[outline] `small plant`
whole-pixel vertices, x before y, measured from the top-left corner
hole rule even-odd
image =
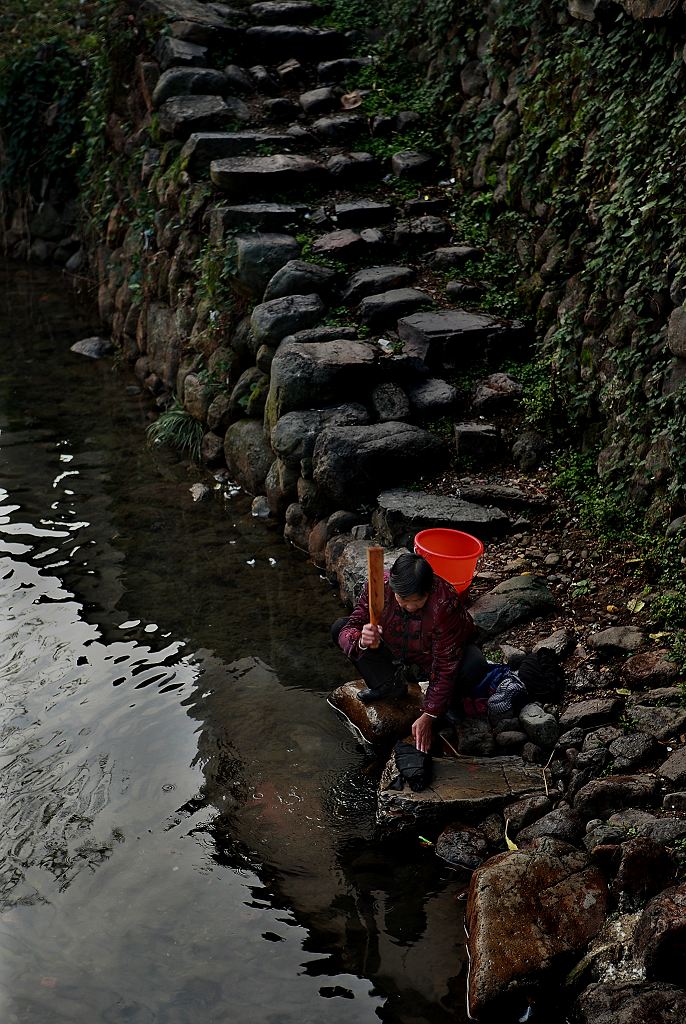
[[[148,441],[153,445],[166,445],[188,455],[196,462],[200,461],[202,439],[204,431],[201,423],[192,416],[179,402],[175,401],[171,407],[160,415],[157,420],[147,428]]]

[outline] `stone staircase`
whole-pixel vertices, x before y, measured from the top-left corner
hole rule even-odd
[[[113,332],[147,385],[164,399],[171,391],[206,427],[203,456],[210,469],[223,467],[255,496],[255,512],[286,517],[286,536],[325,565],[327,543],[339,533],[344,509],[364,526],[383,491],[375,522],[389,542],[410,540],[419,527],[452,524],[488,540],[507,531],[511,519],[494,492],[457,500],[417,492],[423,481],[446,466],[452,453],[486,462],[502,453],[498,428],[471,409],[449,378],[478,362],[496,369],[503,354],[519,353],[528,342],[525,327],[477,310],[449,307],[449,294],[475,294],[474,286],[454,279],[440,295],[440,275],[456,273],[480,253],[453,235],[445,190],[437,186],[441,170],[433,154],[392,149],[393,138],[418,120],[412,110],[368,119],[358,106],[355,78],[370,61],[354,56],[354,39],[321,25],[325,10],[309,0],[290,0],[226,6],[190,0],[144,0],[136,15],[140,26],[158,33],[151,41],[153,57],[142,58],[140,79],[162,152],[146,154],[150,186],[160,202],[155,235],[142,256],[145,303],[136,323],[132,299],[104,282],[105,302],[114,307]],[[221,299],[202,311],[195,295],[198,252],[207,241],[232,261],[232,284],[245,314],[223,331],[208,328],[225,314]],[[508,409],[519,393],[510,377],[501,386],[485,387],[491,410]],[[176,189],[158,170],[165,149],[176,157],[180,170]],[[454,423],[452,443],[426,427],[438,419]],[[379,137],[388,141],[386,159],[374,155]],[[136,243],[129,232],[120,250]]]

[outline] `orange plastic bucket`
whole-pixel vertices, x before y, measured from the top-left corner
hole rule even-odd
[[[478,561],[484,550],[482,542],[477,538],[461,531],[442,528],[422,530],[415,536],[414,547],[415,553],[425,558],[440,577],[450,583],[459,592],[465,591],[471,584]]]

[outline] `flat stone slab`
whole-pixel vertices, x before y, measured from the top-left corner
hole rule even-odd
[[[374,515],[374,525],[386,542],[403,543],[413,539],[418,531],[430,528],[446,528],[464,531],[486,541],[507,533],[511,525],[508,516],[499,509],[475,505],[459,499],[425,492],[397,488],[381,492],[378,499],[378,508]]]
[[[459,496],[465,500],[479,504],[493,504],[500,506],[515,508],[539,507],[548,506],[548,500],[545,495],[528,493],[519,487],[501,484],[468,484],[459,487]]]
[[[622,706],[620,698],[613,697],[574,702],[562,714],[559,721],[560,729],[564,731],[579,727],[584,729],[588,729],[605,724],[613,720],[619,712]]]
[[[433,761],[434,778],[431,786],[418,794],[406,787],[400,791],[389,788],[397,773],[394,758],[390,759],[385,768],[379,785],[377,819],[379,824],[395,830],[443,824],[499,809],[516,798],[544,792],[543,777],[540,768],[529,765],[516,755],[487,758],[438,758]]]
[[[269,146],[284,153],[299,152],[313,143],[311,138],[306,131],[260,131],[220,132],[200,132],[191,134],[184,145],[180,155],[182,163],[193,176],[203,175],[207,173],[213,160],[220,160],[234,157],[259,155],[262,146]]]
[[[410,734],[412,724],[421,713],[422,691],[418,684],[410,684],[406,698],[392,700],[384,700],[370,704],[363,704],[357,697],[357,693],[367,685],[362,680],[356,679],[337,688],[331,695],[328,701],[330,705],[340,713],[356,738],[369,751],[385,743],[392,743]]]
[[[401,340],[427,343],[433,356],[440,357],[449,349],[453,355],[462,355],[469,360],[484,353],[493,333],[502,329],[503,322],[488,314],[474,313],[462,310],[442,310],[438,311],[417,313],[399,320],[398,333]]]
[[[686,710],[682,708],[633,705],[628,710],[629,716],[640,730],[658,740],[667,740],[681,735],[686,729]]]
[[[210,166],[210,176],[213,183],[226,193],[244,196],[271,196],[276,192],[303,189],[310,185],[321,185],[325,181],[327,172],[320,164],[305,156],[286,154],[278,154],[273,156],[261,157],[239,157],[213,161]]]
[[[620,626],[609,628],[590,635],[587,640],[588,646],[597,651],[612,654],[634,652],[645,642],[645,634],[638,628],[631,626]]]
[[[300,223],[309,209],[305,204],[267,203],[248,203],[214,208],[210,214],[211,241],[219,242],[227,228],[242,227],[250,227],[267,232],[279,231]]]
[[[194,95],[196,96],[175,96],[165,101],[158,110],[160,132],[165,137],[186,140],[192,133],[209,132],[216,132],[234,125],[236,121],[248,120],[249,114],[246,106],[241,100],[216,96]]]
[[[364,199],[359,199],[335,204],[335,214],[338,226],[342,228],[351,227],[355,228],[377,226],[385,224],[393,219],[395,211],[391,204]]]

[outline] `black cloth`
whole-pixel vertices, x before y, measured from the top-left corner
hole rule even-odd
[[[398,774],[389,787],[398,790],[402,790],[406,781],[413,792],[420,792],[429,786],[432,780],[432,762],[431,755],[420,752],[413,744],[399,741],[394,745],[394,758]]]
[[[537,651],[526,655],[517,669],[517,675],[526,688],[529,700],[553,703],[559,702],[561,698],[565,680],[562,668],[554,652],[546,648],[542,648]]]

